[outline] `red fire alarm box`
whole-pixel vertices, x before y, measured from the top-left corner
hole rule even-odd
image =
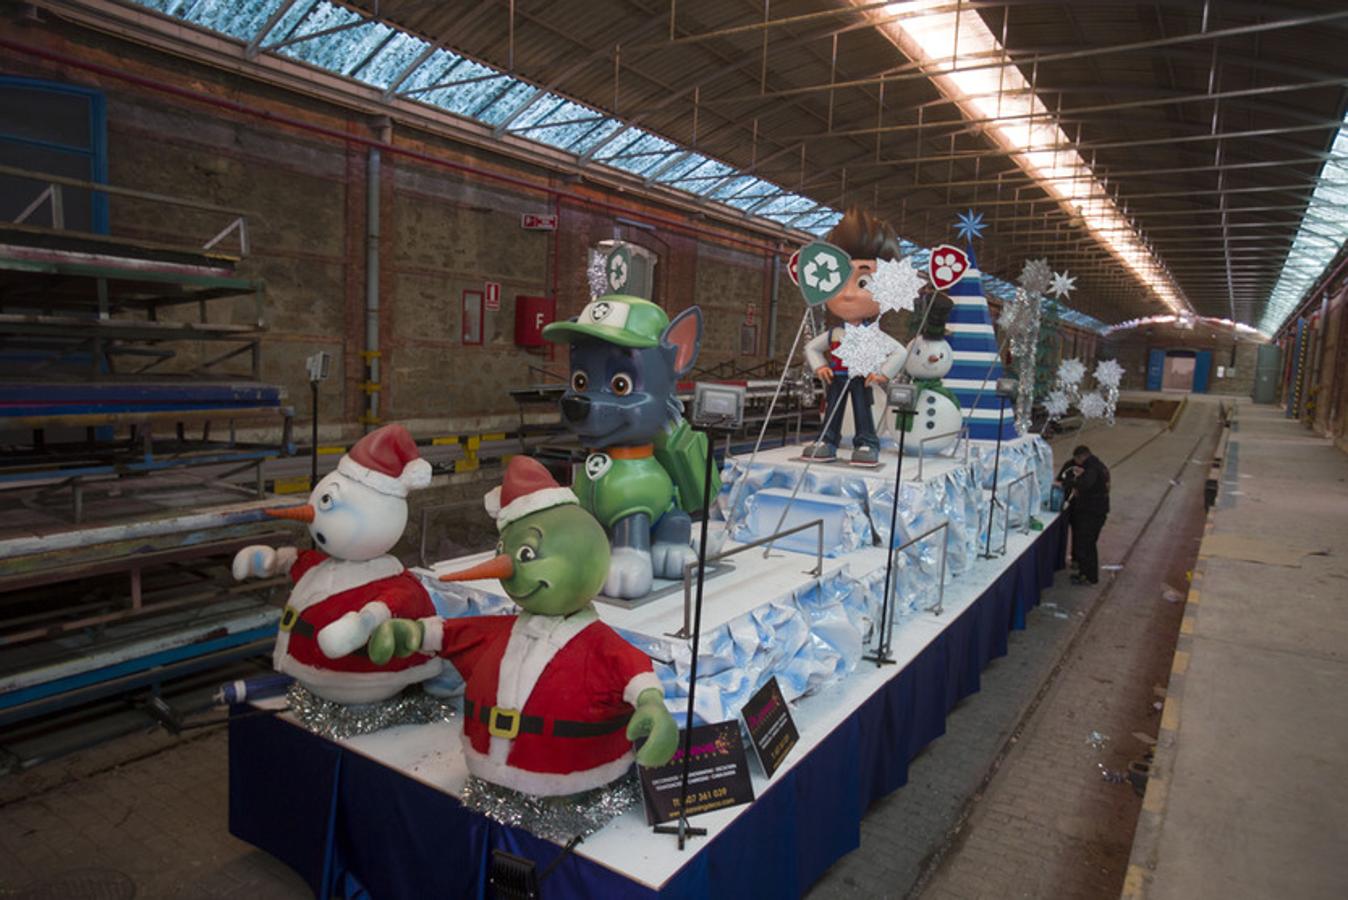
[[[543,328],[555,320],[555,298],[539,296],[517,296],[515,304],[515,341],[517,345],[525,347],[537,347],[547,344],[542,335]]]

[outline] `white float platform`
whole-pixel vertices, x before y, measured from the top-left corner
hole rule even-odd
[[[790,705],[801,739],[771,780],[751,765],[756,797],[800,765],[828,736],[911,663],[985,593],[1045,532],[1011,533],[1005,557],[978,560],[972,568],[946,587],[943,614],[921,613],[896,622],[891,651],[896,664],[880,667],[863,660],[848,677]],[[629,811],[580,843],[574,853],[656,893],[738,819],[754,807],[746,805],[695,816],[694,824],[708,830],[705,837],[692,838],[688,850],[680,851],[673,836],[653,834],[640,808]],[[437,791],[458,798],[468,775],[460,741],[460,721],[399,727],[335,742],[341,746]],[[703,632],[813,578],[800,572],[814,563],[812,558],[793,553],[777,553],[765,561],[760,552],[749,551],[736,559],[744,561],[734,573],[706,586]],[[627,611],[600,603],[600,618],[612,625],[648,633],[672,631],[682,624],[682,592],[642,608]],[[825,572],[851,564],[861,571],[885,564],[884,550],[874,547],[837,560],[825,560]],[[489,555],[481,554],[437,565],[438,572],[459,569]],[[498,594],[500,586],[493,581],[466,584]],[[280,709],[283,699],[258,703],[263,708]],[[1058,514],[1040,513],[1048,529]],[[279,717],[295,722],[286,712]]]

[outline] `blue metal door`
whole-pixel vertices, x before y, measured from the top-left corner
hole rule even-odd
[[[1165,361],[1165,351],[1161,349],[1150,349],[1146,377],[1146,389],[1150,391],[1158,391],[1162,389]]]
[[[1212,363],[1212,352],[1206,350],[1196,351],[1196,356],[1192,392],[1197,393],[1207,393],[1209,385]]]

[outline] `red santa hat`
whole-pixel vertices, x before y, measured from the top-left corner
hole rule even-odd
[[[381,493],[405,498],[410,490],[428,487],[431,481],[432,471],[430,464],[422,459],[412,437],[405,427],[397,424],[388,424],[362,437],[339,461],[338,472]]]
[[[484,504],[488,512],[496,518],[498,529],[502,530],[512,522],[532,513],[552,507],[579,502],[574,493],[568,488],[561,487],[543,465],[533,458],[525,456],[514,456],[508,463],[502,485],[493,489],[484,496]]]

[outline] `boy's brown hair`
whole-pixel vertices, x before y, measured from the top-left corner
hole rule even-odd
[[[827,235],[825,240],[841,249],[854,259],[894,260],[901,256],[898,238],[889,223],[857,207],[851,207]]]

